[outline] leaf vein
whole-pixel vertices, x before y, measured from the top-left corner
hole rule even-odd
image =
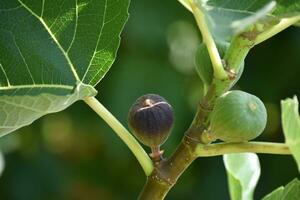
[[[5,101],[7,100],[0,99],[0,102],[2,102],[6,104],[18,107],[29,110],[39,113],[44,113],[44,111],[32,108],[33,107],[29,107],[21,104],[14,103],[10,101]]]
[[[3,66],[0,61],[0,66],[1,70],[2,70],[7,82],[7,85],[10,86],[11,85],[9,79]]]
[[[25,89],[42,88],[57,88],[71,90],[75,87],[66,85],[51,84],[37,84],[33,85],[13,85],[2,87],[0,87],[0,90],[8,90]]]
[[[68,55],[63,48],[56,38],[54,34],[52,33],[50,29],[47,25],[44,20],[35,13],[20,0],[18,0],[21,5],[29,12],[39,20],[42,24],[51,37],[57,45],[59,49],[60,49],[68,63],[74,76],[77,81],[80,81],[80,79],[75,68]]]
[[[100,39],[101,38],[103,29],[105,24],[106,16],[107,8],[108,0],[105,0],[104,10],[103,14],[103,18],[101,27],[98,39],[97,40],[93,55],[91,59],[84,75],[82,79],[83,80],[84,80],[90,68],[95,55],[96,55],[97,51],[97,49]]]
[[[78,7],[77,0],[75,0],[75,16],[76,14],[75,19],[75,24],[74,31],[71,42],[69,46],[70,47],[68,47],[66,52],[68,53],[72,46],[75,40],[76,32],[77,34],[78,19]]]
[[[42,4],[41,15],[40,17],[43,18],[44,9],[45,1],[46,0],[42,0]]]
[[[15,46],[16,46],[20,56],[21,56],[22,59],[26,67],[27,72],[28,72],[31,79],[34,85],[35,83],[35,81],[32,74],[30,69],[22,52],[16,41],[15,37],[13,35],[13,39]]]

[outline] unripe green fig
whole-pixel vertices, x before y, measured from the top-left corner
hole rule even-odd
[[[213,68],[208,51],[206,44],[202,43],[201,43],[198,48],[196,52],[195,58],[195,62],[196,70],[197,72],[204,84],[209,85],[211,84],[213,77]],[[217,46],[220,55],[222,58],[225,54],[228,47],[229,47],[229,43],[218,43]]]
[[[213,135],[216,139],[220,139],[226,142],[242,142],[254,139],[261,134],[264,129],[266,125],[267,120],[267,116],[266,109],[262,101],[257,97],[248,93],[241,91],[235,90],[227,92],[217,99],[213,110],[211,116],[210,130]]]
[[[150,147],[152,149],[159,149],[159,146],[165,142],[169,135],[171,131],[173,124],[173,110],[170,104],[162,97],[158,95],[154,94],[147,94],[138,98],[134,104],[131,107],[129,111],[128,118],[129,127],[138,140],[145,145]]]
[[[213,67],[210,58],[207,48],[207,46],[203,43],[201,43],[198,48],[196,52],[195,58],[195,62],[196,70],[199,76],[205,85],[210,85],[212,81],[213,77]],[[221,58],[223,58],[229,46],[229,43],[225,42],[221,43],[217,43],[217,47]],[[236,83],[240,78],[243,72],[244,68],[244,62],[243,62],[240,67],[238,72],[232,83],[231,82],[231,87],[235,85]]]

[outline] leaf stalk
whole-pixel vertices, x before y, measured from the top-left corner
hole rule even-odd
[[[222,61],[212,35],[206,22],[205,14],[201,10],[196,4],[193,0],[190,0],[189,3],[198,26],[202,35],[203,41],[207,46],[207,47],[212,64],[213,65],[214,73],[215,78],[222,80],[227,80],[228,76],[224,68],[223,67]]]
[[[255,45],[260,43],[270,38],[287,28],[300,21],[300,16],[293,16],[295,17],[285,18],[281,19],[279,23],[273,26],[269,29],[265,31],[258,35],[255,41]]]
[[[275,154],[287,155],[291,154],[291,153],[287,145],[283,143],[261,142],[246,142],[242,143],[221,143],[211,144],[205,145],[199,144],[196,149],[196,153],[198,157],[204,157],[217,156],[225,154],[234,153],[239,153],[250,152],[254,153]]]
[[[139,162],[145,173],[147,177],[148,176],[152,173],[153,169],[153,163],[149,156],[148,155],[139,143],[123,125],[94,97],[89,97],[85,99],[84,98],[85,103],[91,107],[104,121],[108,124],[121,139],[129,148],[135,156]]]

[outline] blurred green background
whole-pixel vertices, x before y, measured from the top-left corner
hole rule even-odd
[[[135,158],[128,149],[107,125],[86,105],[82,102],[77,102],[65,111],[43,117],[30,126],[21,129],[0,139],[0,149],[5,153],[5,168],[0,180],[0,200],[100,200],[136,199],[145,181],[145,177],[141,168]],[[137,97],[146,93],[156,93],[166,98],[174,106],[176,118],[174,130],[170,138],[163,146],[167,156],[173,151],[192,120],[196,104],[202,91],[201,84],[194,70],[193,60],[194,52],[201,40],[193,19],[190,13],[174,0],[155,1],[141,0],[132,0],[129,20],[122,35],[122,40],[117,59],[110,71],[97,87],[99,92],[97,98],[126,126],[128,109]],[[283,137],[280,122],[280,100],[295,95],[300,96],[300,82],[299,78],[300,70],[300,28],[293,27],[254,48],[246,60],[245,72],[238,83],[237,88],[256,95],[264,101],[268,110],[269,116],[268,126],[259,140],[283,142]],[[229,199],[225,169],[222,162],[222,157],[198,158],[183,175],[166,199],[175,200],[187,199],[224,200]],[[299,176],[296,165],[291,156],[283,156],[259,155],[262,169],[262,174],[257,188],[255,192],[255,199],[259,199],[276,188],[287,183],[295,177]]]

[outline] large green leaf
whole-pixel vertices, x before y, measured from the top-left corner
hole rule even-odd
[[[272,192],[264,197],[262,200],[299,200],[300,194],[300,181],[296,179],[295,179],[292,181],[284,187],[282,186],[276,189]]]
[[[289,17],[296,16],[300,15],[300,0],[276,0],[277,4],[276,8],[272,14],[277,16],[284,17]]]
[[[260,167],[259,160],[257,155],[253,153],[239,153],[237,154],[227,154],[223,155],[223,159],[225,167],[227,172],[229,188],[231,200],[253,200],[253,193],[259,179],[260,175]]]
[[[298,165],[299,172],[300,170],[300,119],[298,111],[299,104],[296,96],[292,99],[288,99],[281,101],[282,117],[282,124],[286,142],[290,149]]]
[[[250,0],[239,1],[235,0],[230,0],[224,1],[212,0],[205,3],[198,4],[201,10],[203,10],[206,14],[207,21],[211,31],[215,38],[222,41],[225,40],[229,41],[235,35],[243,31],[260,20],[265,19],[267,14],[271,12],[275,5],[275,1],[263,0],[256,1]],[[267,17],[270,18],[271,16]]]
[[[97,94],[93,88],[107,72],[114,61],[120,40],[120,33],[127,19],[129,0],[9,0],[0,0],[0,136],[31,123],[36,119],[48,113],[56,112],[64,109],[77,100]]]
[[[216,0],[179,0],[187,9],[191,10],[190,6],[189,1],[194,1],[200,9],[206,16],[206,20],[211,32],[216,40],[224,41],[225,40],[229,41],[233,36],[242,32],[252,25],[258,23],[266,25],[264,28],[267,29],[273,25],[279,22],[280,19],[284,17],[291,17],[300,15],[300,0],[242,0],[244,1],[236,0],[222,0],[224,1]]]

